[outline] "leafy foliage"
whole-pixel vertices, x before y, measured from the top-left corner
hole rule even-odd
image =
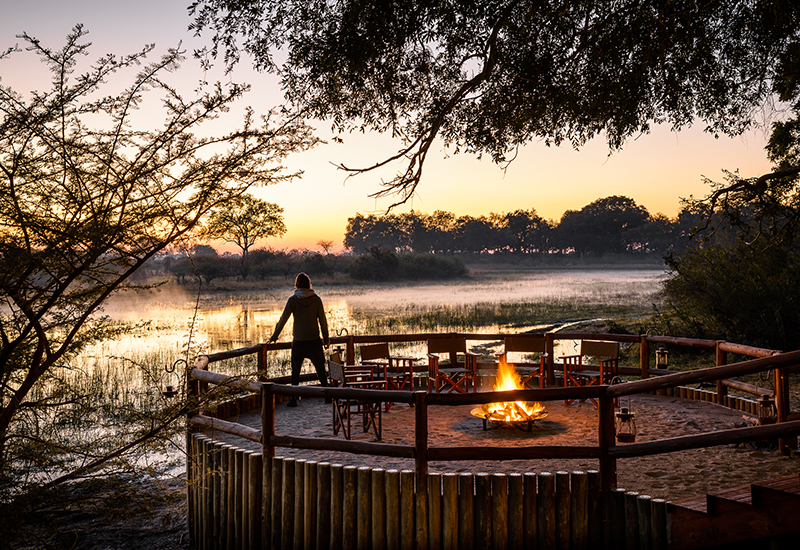
[[[0,86],[0,354],[0,475],[4,476],[24,462],[38,468],[89,466],[111,447],[128,448],[141,437],[158,433],[181,415],[179,409],[157,415],[134,425],[146,427],[144,433],[122,433],[110,438],[101,426],[93,426],[98,438],[83,445],[65,445],[50,438],[60,418],[79,418],[81,407],[92,407],[92,397],[62,380],[77,354],[90,344],[112,336],[119,329],[100,316],[105,301],[119,290],[140,288],[131,276],[147,261],[191,235],[205,215],[245,192],[248,186],[288,179],[278,162],[287,154],[314,144],[306,125],[273,112],[257,120],[248,109],[241,128],[224,135],[201,137],[196,133],[203,123],[215,119],[244,94],[246,88],[236,84],[213,86],[186,100],[168,82],[167,75],[178,69],[184,55],[173,48],[158,61],[142,66],[123,90],[112,77],[141,65],[153,47],[127,57],[104,56],[82,73],[77,72],[90,45],[82,42],[86,32],[78,25],[68,36],[63,50],[52,50],[26,34],[21,37],[52,74],[52,90],[32,93],[28,100],[9,86]],[[137,128],[135,114],[148,97],[158,101],[165,121],[154,130]],[[106,85],[118,92],[103,96]],[[3,57],[21,53],[11,49]]]
[[[247,256],[250,249],[258,241],[269,237],[283,235],[287,230],[282,218],[283,209],[276,204],[258,199],[249,194],[237,197],[221,207],[214,210],[211,215],[205,229],[205,235],[211,238],[218,238],[236,245],[242,251],[241,273],[244,278],[248,275]]]
[[[386,130],[404,141],[402,149],[388,161],[406,158],[406,165],[381,193],[401,192],[401,201],[413,195],[429,151],[437,137],[454,150],[489,156],[501,164],[513,158],[519,146],[533,140],[577,146],[602,133],[613,150],[621,147],[629,136],[648,132],[651,124],[667,123],[677,130],[701,119],[709,132],[735,134],[749,127],[776,92],[786,102],[797,100],[800,51],[800,14],[794,1],[724,0],[700,2],[689,0],[542,1],[494,0],[477,2],[412,0],[382,1],[265,0],[244,3],[231,0],[196,0],[191,6],[195,31],[211,33],[212,55],[223,55],[228,66],[238,61],[242,50],[253,56],[257,68],[279,73],[288,98],[312,116],[331,121],[335,130]]]

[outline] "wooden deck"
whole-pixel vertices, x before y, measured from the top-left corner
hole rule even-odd
[[[699,548],[791,534],[800,532],[800,473],[715,492],[702,497],[671,503],[668,508],[672,515],[672,548],[677,550]]]

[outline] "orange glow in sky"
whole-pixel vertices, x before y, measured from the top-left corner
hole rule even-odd
[[[771,171],[763,149],[768,136],[762,131],[754,131],[740,137],[716,139],[697,126],[676,134],[664,127],[655,127],[650,134],[631,138],[623,150],[610,154],[601,136],[577,152],[570,147],[552,148],[533,142],[520,151],[516,160],[504,171],[492,162],[465,155],[448,156],[441,146],[429,154],[422,181],[413,200],[395,211],[415,210],[430,213],[438,209],[471,216],[533,208],[545,218],[558,220],[566,209],[578,209],[599,198],[614,195],[627,195],[653,213],[660,212],[672,217],[678,212],[681,198],[708,194],[702,176],[721,182],[722,170],[737,171],[744,177],[758,176]],[[287,234],[261,243],[276,248],[306,248],[320,251],[317,241],[334,240],[334,250],[340,250],[348,218],[358,214],[380,213],[393,202],[389,197],[375,201],[367,195],[380,190],[379,181],[390,178],[397,169],[346,179],[346,173],[333,166],[339,163],[354,167],[369,166],[397,152],[401,145],[384,136],[354,134],[345,138],[345,144],[328,144],[287,159],[286,164],[291,170],[303,170],[302,180],[254,189],[252,194],[283,207]],[[205,75],[190,53],[208,42],[192,36],[187,29],[190,19],[184,3],[140,0],[135,11],[128,4],[93,0],[75,3],[52,0],[29,0],[6,6],[0,22],[0,50],[21,42],[14,36],[25,31],[56,50],[64,46],[64,37],[76,23],[83,23],[94,45],[89,56],[93,60],[109,52],[120,55],[139,50],[144,44],[155,42],[158,50],[149,59],[156,60],[165,49],[181,43],[190,55],[178,74],[192,90],[200,78],[225,80],[226,75]],[[253,73],[244,57],[242,66],[235,70],[232,79],[253,84],[244,102],[263,112],[281,101],[274,77]],[[29,56],[27,64],[0,60],[1,83],[23,92],[34,88],[24,80],[31,69]],[[238,125],[242,119],[235,113],[229,124]],[[37,88],[48,88],[49,80],[45,79]],[[330,126],[322,121],[318,126],[322,131]],[[35,68],[46,76],[43,66]]]

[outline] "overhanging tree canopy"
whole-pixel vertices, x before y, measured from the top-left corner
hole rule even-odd
[[[622,0],[602,2],[591,0],[492,0],[470,1],[434,0],[345,0],[337,3],[320,0],[196,0],[190,8],[197,32],[210,31],[213,38],[212,55],[221,54],[229,65],[238,62],[241,50],[253,56],[256,67],[281,74],[287,97],[309,115],[331,121],[335,130],[388,130],[405,142],[393,160],[406,158],[406,167],[377,194],[400,193],[402,201],[412,195],[421,178],[424,161],[436,137],[456,151],[490,155],[499,164],[510,160],[519,146],[536,139],[553,144],[568,142],[577,147],[601,133],[612,149],[620,148],[629,136],[648,131],[651,125],[665,123],[678,130],[700,119],[712,133],[736,134],[750,127],[763,107],[777,97],[793,104],[800,98],[800,11],[792,0]]]

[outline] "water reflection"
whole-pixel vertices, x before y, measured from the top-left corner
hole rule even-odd
[[[368,329],[376,319],[417,311],[482,303],[513,303],[542,300],[575,300],[628,305],[650,303],[663,277],[663,271],[655,269],[632,270],[561,270],[521,273],[484,274],[480,279],[435,284],[315,286],[325,303],[331,335],[346,328],[347,334],[376,334]],[[184,351],[189,345],[193,352],[212,352],[245,347],[268,341],[292,288],[255,292],[206,295],[199,299],[183,289],[145,294],[129,295],[115,299],[104,311],[113,318],[123,322],[141,322],[133,334],[114,343],[103,343],[107,354],[111,345],[116,356],[145,348]],[[482,327],[481,332],[498,332],[509,328],[496,325]],[[541,319],[533,319],[528,327],[513,326],[512,332],[517,332],[535,327]],[[394,330],[381,325],[380,331],[403,332],[404,326]],[[291,325],[282,334],[283,341],[290,339]]]

